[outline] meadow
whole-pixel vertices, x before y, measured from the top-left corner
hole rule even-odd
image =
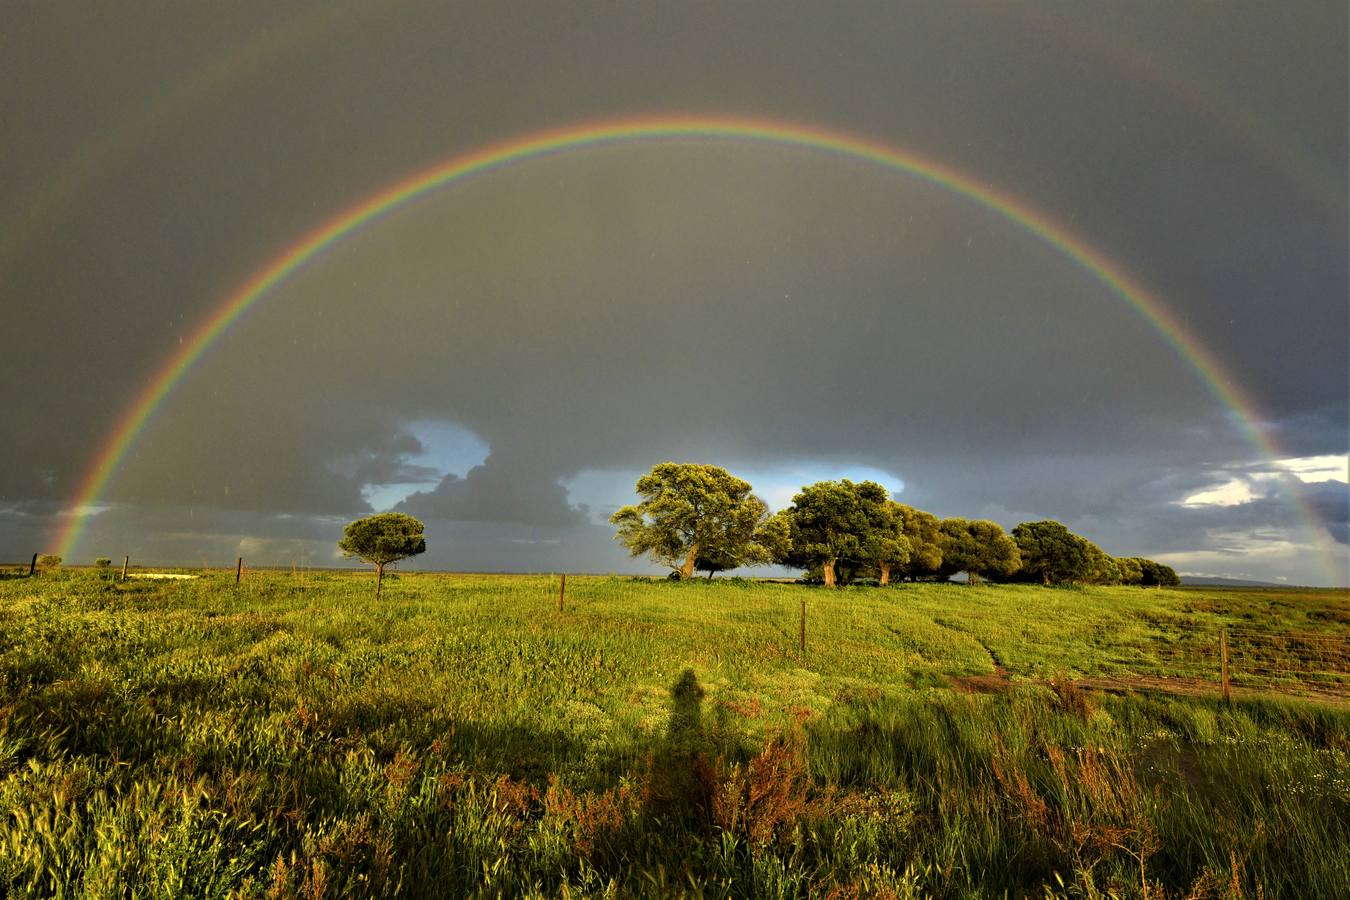
[[[728,896],[733,897],[1350,897],[1350,599],[1345,591],[1032,587],[1021,585],[906,584],[836,590],[733,579],[681,582],[620,577],[569,577],[562,611],[555,576],[403,574],[388,578],[377,606],[370,574],[251,572],[236,586],[233,570],[182,581],[117,580],[111,572],[63,570],[0,580],[0,891],[9,896],[128,897]],[[1233,699],[1220,697],[1220,635],[1227,631]],[[806,648],[798,648],[802,602],[806,605]]]

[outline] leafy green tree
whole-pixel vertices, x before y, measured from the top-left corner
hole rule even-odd
[[[1136,557],[1131,559],[1139,565],[1141,572],[1140,585],[1145,587],[1152,586],[1177,586],[1181,583],[1178,575],[1171,567],[1149,559]]]
[[[380,598],[384,568],[399,561],[426,552],[423,523],[411,516],[401,513],[382,513],[356,520],[347,525],[337,547],[349,558],[358,558],[377,567],[376,600]]]
[[[895,568],[895,574],[912,579],[916,579],[937,574],[942,566],[942,555],[940,523],[937,517],[930,513],[898,502],[893,509],[900,520],[900,529],[909,544],[910,552],[909,561]]]
[[[59,567],[63,561],[62,556],[51,554],[43,554],[38,556],[36,563],[39,568],[46,569],[53,569]]]
[[[884,586],[890,583],[892,571],[907,565],[912,555],[910,542],[903,530],[904,522],[900,504],[887,498],[876,504],[870,517],[869,528],[862,542],[861,557],[870,567],[876,570],[879,584]]]
[[[769,564],[785,554],[790,543],[790,522],[781,510],[778,514],[763,519],[755,531],[751,541],[744,545],[744,551],[738,556],[724,553],[700,554],[695,565],[695,570],[707,572],[710,581],[715,573],[745,566]]]
[[[110,567],[112,562],[111,558],[101,557],[95,559],[94,564],[97,569],[106,569]]]
[[[1090,550],[1092,546],[1087,540],[1073,533],[1061,523],[1051,520],[1020,523],[1011,533],[1018,547],[1021,561],[1021,574],[1028,580],[1037,581],[1044,585],[1061,584],[1089,581],[1093,571],[1095,560]]]
[[[1121,580],[1121,571],[1115,559],[1103,551],[1093,543],[1088,542],[1088,573],[1084,581],[1091,584],[1119,584]]]
[[[753,547],[756,554],[753,564],[767,564],[783,559],[790,553],[792,537],[791,526],[792,520],[790,510],[781,510],[768,518],[757,531]]]
[[[773,539],[765,530],[771,518],[766,504],[751,493],[751,485],[717,466],[668,462],[657,465],[637,481],[636,490],[643,499],[639,504],[622,507],[609,519],[617,528],[616,536],[635,557],[646,554],[677,572],[680,578],[690,578],[696,567],[712,572],[770,561],[773,552],[760,541]]]
[[[838,568],[842,561],[855,567],[868,561],[868,557],[882,546],[870,543],[880,520],[880,511],[889,498],[884,486],[868,481],[857,483],[844,480],[820,482],[803,488],[795,497],[786,515],[790,523],[790,548],[777,560],[787,565],[808,570],[820,567],[825,585],[833,588],[839,583]]]
[[[1177,572],[1171,567],[1161,563],[1157,564],[1159,570],[1157,576],[1159,586],[1176,587],[1182,584],[1181,579]]]
[[[1141,583],[1143,575],[1138,558],[1114,558],[1120,577],[1120,583],[1127,585],[1137,585]]]
[[[940,521],[943,560],[941,572],[949,576],[965,571],[971,583],[978,583],[982,578],[1010,576],[1019,570],[1020,558],[1017,545],[996,522],[985,520],[966,520],[962,518],[951,518]]]
[[[1051,520],[1022,523],[1013,529],[1012,535],[1018,546],[1021,562],[1018,580],[1035,581],[1045,585],[1077,583],[1086,584],[1114,584],[1122,582],[1123,574],[1117,560],[1107,554],[1089,540],[1071,532],[1061,523]]]

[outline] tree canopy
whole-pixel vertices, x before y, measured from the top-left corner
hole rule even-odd
[[[1131,560],[1139,565],[1141,572],[1141,577],[1139,583],[1143,586],[1176,586],[1181,583],[1178,575],[1171,567],[1146,558],[1135,557]]]
[[[971,582],[977,582],[983,578],[1009,576],[1018,570],[1020,559],[1017,545],[996,522],[988,520],[967,520],[960,517],[941,520],[940,527],[942,538],[942,573],[949,575],[965,572]]]
[[[1095,573],[1104,567],[1098,556],[1104,556],[1101,551],[1057,521],[1046,520],[1019,524],[1012,530],[1012,537],[1016,541],[1020,555],[1022,580],[1037,581],[1044,585],[1087,582],[1092,580]]]
[[[895,574],[913,579],[937,575],[942,567],[942,538],[939,519],[932,514],[908,505],[896,503],[893,508],[900,521],[900,530],[908,542],[910,550],[909,560],[897,567]]]
[[[873,481],[824,481],[802,487],[789,508],[770,515],[767,505],[753,494],[749,483],[714,465],[660,463],[636,482],[641,502],[621,508],[611,518],[618,539],[636,556],[646,554],[671,568],[677,577],[690,578],[696,570],[710,574],[743,566],[774,562],[805,571],[804,578],[834,587],[860,577],[875,577],[882,586],[896,579],[947,579],[964,571],[971,583],[987,580],[1033,581],[1043,584],[1104,584],[1175,585],[1181,581],[1172,568],[1140,557],[1115,557],[1055,520],[1022,522],[1007,535],[999,524],[988,520],[946,519],[893,500],[885,487]]]
[[[356,520],[348,524],[337,547],[349,558],[358,558],[369,564],[375,565],[377,570],[376,599],[380,596],[383,573],[386,566],[424,552],[426,548],[423,523],[411,516],[401,513],[382,513]]]
[[[623,543],[634,557],[646,554],[677,572],[681,578],[690,578],[697,567],[709,572],[768,562],[773,552],[767,544],[775,539],[767,505],[752,493],[750,484],[715,465],[666,462],[657,465],[635,485],[642,502],[619,509],[609,520],[617,526],[616,539]]]
[[[904,523],[900,504],[887,498],[877,504],[870,518],[869,529],[862,539],[861,555],[870,568],[876,571],[879,585],[886,585],[890,583],[892,571],[904,566],[909,562],[912,554],[910,541],[904,532]]]
[[[1142,568],[1139,558],[1115,558],[1121,584],[1129,585],[1137,585],[1141,583],[1143,576]]]
[[[833,587],[838,583],[837,566],[843,561],[855,564],[872,562],[888,553],[899,554],[903,548],[899,543],[887,544],[888,538],[884,533],[886,519],[885,504],[890,500],[886,489],[877,483],[868,481],[858,483],[843,480],[819,482],[805,487],[794,497],[792,506],[786,512],[790,527],[790,548],[777,560],[787,565],[808,569],[820,566],[826,586]]]

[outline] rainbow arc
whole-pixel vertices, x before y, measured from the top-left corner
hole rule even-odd
[[[622,144],[668,142],[734,142],[794,147],[876,165],[931,184],[971,202],[1039,240],[1063,258],[1091,275],[1150,325],[1199,378],[1216,400],[1232,413],[1246,440],[1268,461],[1284,456],[1260,427],[1255,406],[1213,356],[1155,295],[1089,242],[1028,203],[954,167],[901,148],[849,133],[785,121],[715,116],[667,116],[589,122],[514,138],[457,156],[404,179],[342,211],[298,239],[226,296],[138,394],[101,446],[72,501],[73,510],[58,538],[59,554],[73,559],[85,522],[146,425],[196,363],[245,314],[304,267],[352,236],[419,198],[463,180],[540,158]],[[1297,501],[1300,515],[1326,551],[1321,522],[1301,498]]]

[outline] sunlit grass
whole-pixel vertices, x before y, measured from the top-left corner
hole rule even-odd
[[[1350,896],[1350,717],[1334,696],[1350,694],[1350,617],[1344,592],[1213,592],[924,584],[828,591],[787,584],[569,577],[564,612],[551,576],[400,575],[374,605],[372,578],[336,573],[251,573],[236,587],[232,571],[186,582],[119,581],[72,571],[0,582],[0,810],[0,881],[13,896],[410,896],[700,893],[737,896],[1069,894],[1135,896]],[[1217,633],[1230,628],[1237,702],[1219,700]],[[807,600],[807,652],[797,647],[801,599]],[[1185,692],[1144,690],[1166,675]]]

